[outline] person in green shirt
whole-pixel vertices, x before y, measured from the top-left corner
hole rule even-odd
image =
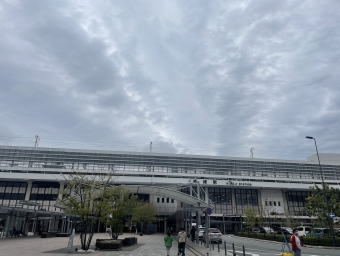
[[[164,238],[165,245],[167,253],[167,256],[171,255],[170,254],[170,248],[172,247],[172,243],[174,239],[173,236],[172,236],[170,231],[167,231],[167,233]]]

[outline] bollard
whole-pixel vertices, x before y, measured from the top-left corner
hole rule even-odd
[[[209,256],[209,253],[207,253],[207,256]]]
[[[218,243],[218,252],[220,252],[219,241]]]
[[[233,252],[233,256],[236,256],[235,247],[233,242],[232,246]]]
[[[226,242],[225,240],[224,245],[225,251],[225,255],[227,255]]]
[[[243,256],[245,256],[245,246],[243,244]]]

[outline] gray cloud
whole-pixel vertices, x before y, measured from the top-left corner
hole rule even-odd
[[[33,145],[36,132],[42,137],[40,146],[91,148],[121,150],[148,151],[150,140],[154,145],[154,152],[207,154],[248,157],[250,147],[256,147],[255,157],[271,158],[304,159],[315,152],[313,146],[303,137],[310,135],[317,137],[321,152],[339,152],[339,123],[340,39],[338,10],[340,6],[338,1],[317,2],[303,1],[179,1],[163,2],[151,0],[141,2],[129,1],[62,1],[50,2],[37,0],[28,2],[1,2],[0,7],[0,31],[2,35],[0,42],[0,116],[3,122],[0,128],[0,144]]]

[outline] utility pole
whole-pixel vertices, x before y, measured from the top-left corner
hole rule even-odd
[[[40,139],[41,138],[37,135],[35,135],[35,143],[34,147],[38,147]]]
[[[253,146],[250,150],[250,158],[253,158],[255,148]]]
[[[324,174],[323,170],[321,166],[318,150],[316,140],[314,137],[310,136],[306,136],[307,139],[313,139],[315,143],[316,153],[317,151],[317,156],[319,167],[320,172],[322,180],[322,185],[323,189],[322,189],[325,202],[326,202],[327,213],[327,217],[329,226],[330,233],[332,237],[333,245],[334,247],[335,245],[335,240],[334,236],[333,229],[332,221],[329,215],[330,215],[331,211],[330,210],[329,200],[327,195],[326,192],[326,184],[324,180]]]
[[[152,142],[150,142],[150,154],[152,151]]]

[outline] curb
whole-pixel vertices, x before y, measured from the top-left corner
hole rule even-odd
[[[264,241],[270,243],[278,244],[282,244],[282,242],[280,242],[269,240],[253,238],[244,237],[240,236],[232,235],[230,237],[240,238],[242,239],[249,240],[260,241]],[[321,246],[309,245],[307,245],[308,248],[312,248],[329,249],[340,249],[340,247]]]

